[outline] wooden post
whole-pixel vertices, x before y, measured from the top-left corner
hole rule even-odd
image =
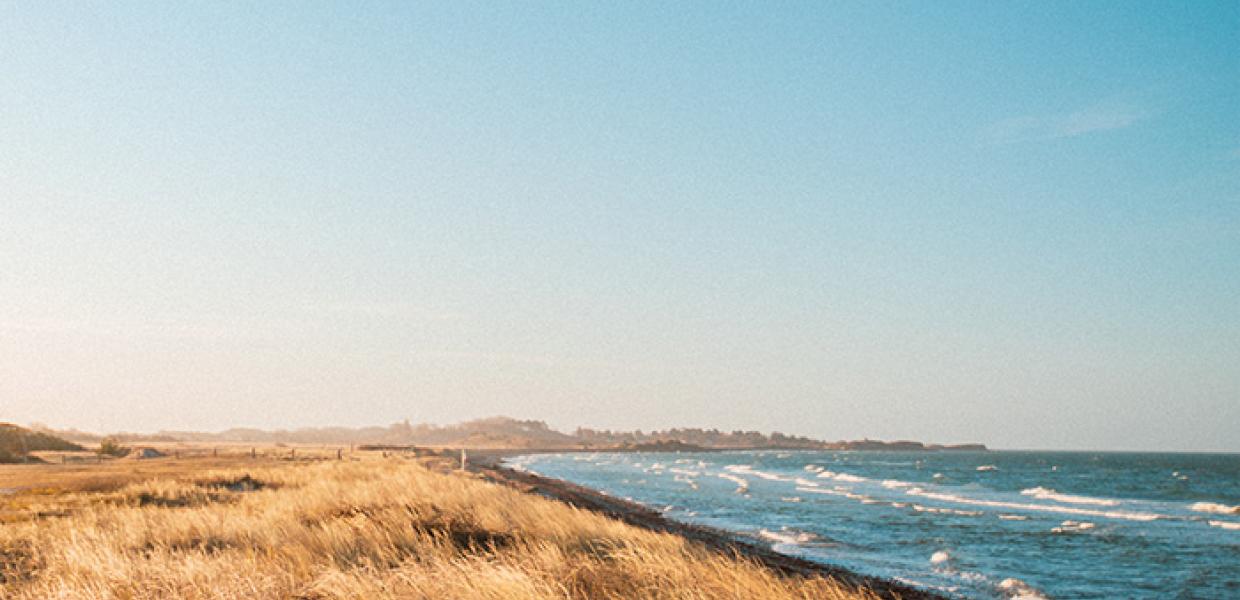
[[[344,449],[337,449],[337,460],[342,460],[343,450]]]
[[[213,452],[212,456],[214,457],[218,457],[218,448],[213,448]]]
[[[251,457],[252,459],[256,458],[256,448],[252,447],[251,450]]]
[[[460,470],[466,470],[467,456],[465,448],[461,448],[460,465]]]

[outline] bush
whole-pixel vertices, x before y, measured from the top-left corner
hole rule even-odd
[[[108,437],[101,441],[99,452],[102,455],[117,457],[121,457],[125,456],[130,452],[130,448],[123,446],[115,437]]]

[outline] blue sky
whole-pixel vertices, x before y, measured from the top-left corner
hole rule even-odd
[[[357,5],[271,4],[49,3],[0,5],[0,419],[98,429],[264,427],[457,420],[497,414],[546,419],[556,426],[772,428],[828,438],[870,437],[983,442],[1002,447],[1240,450],[1240,149],[1240,6],[1235,3],[873,3],[538,5],[364,3]]]

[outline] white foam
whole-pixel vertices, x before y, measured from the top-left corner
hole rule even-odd
[[[932,507],[928,507],[918,504],[912,504],[913,511],[937,514],[948,514],[960,516],[979,516],[985,513],[981,511],[968,511],[948,508]]]
[[[1209,520],[1208,524],[1214,527],[1230,530],[1240,530],[1240,522],[1234,522],[1213,520]]]
[[[866,495],[855,493],[845,488],[827,489],[819,487],[809,487],[799,486],[795,489],[801,492],[844,497],[861,502],[865,504],[873,504],[881,502]]]
[[[1191,511],[1220,514],[1240,514],[1240,506],[1231,506],[1218,503],[1208,502],[1197,502],[1191,505]]]
[[[675,467],[669,469],[670,472],[688,477],[696,477],[701,475],[700,471],[693,470]]]
[[[784,483],[793,479],[772,473],[757,470],[747,465],[726,465],[725,470],[735,473],[745,475],[752,476],[771,481],[783,481]]]
[[[1076,504],[1083,504],[1103,506],[1116,506],[1120,504],[1120,501],[1111,499],[1095,498],[1086,496],[1072,495],[1060,493],[1053,489],[1038,487],[1026,489],[1021,491],[1022,495],[1029,496],[1040,499]]]
[[[717,473],[718,477],[732,482],[737,485],[736,493],[742,493],[748,490],[748,481],[740,477],[727,473]]]
[[[998,467],[994,465],[983,465],[976,467],[976,471],[986,472],[989,471],[998,471]]]
[[[818,478],[832,479],[838,481],[852,483],[859,483],[867,481],[869,479],[862,477],[846,473],[839,473],[827,470],[823,470],[817,474]]]
[[[1096,524],[1089,522],[1081,522],[1070,520],[1066,520],[1061,523],[1061,525],[1052,529],[1052,533],[1068,533],[1086,531],[1093,529]]]
[[[781,501],[791,503],[799,503],[803,500],[799,497],[794,496],[792,497],[781,497]]]
[[[914,486],[915,484],[909,482],[897,480],[889,480],[891,479],[882,481],[882,486],[889,489],[905,488]]]
[[[1000,582],[998,587],[1009,595],[1009,600],[1047,600],[1044,596],[1035,589],[1023,581],[1015,578],[1008,578]]]
[[[946,562],[950,559],[950,555],[947,551],[941,550],[932,554],[929,560],[931,564],[941,564]]]
[[[906,490],[906,494],[928,498],[953,503],[1030,511],[1037,511],[1084,516],[1088,516],[1139,521],[1152,521],[1166,516],[1157,514],[1126,511],[1107,511],[1066,506],[1023,503],[976,499],[950,494],[928,491],[918,487]]]
[[[780,531],[773,531],[766,529],[762,529],[758,532],[762,537],[781,544],[798,545],[811,542],[818,537],[811,533],[787,529]]]
[[[1002,520],[1017,520],[1019,521],[1028,520],[1029,517],[1024,515],[1010,515],[1002,514],[997,516]]]
[[[824,468],[820,466],[812,464],[808,464],[804,466],[804,470],[808,472],[820,472],[824,470]]]
[[[819,487],[819,484],[813,481],[798,477],[794,480],[797,485],[809,487]]]

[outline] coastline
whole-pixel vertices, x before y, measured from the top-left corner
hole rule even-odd
[[[563,502],[572,506],[592,511],[647,530],[668,533],[698,542],[715,551],[742,556],[780,573],[805,576],[814,575],[829,577],[848,584],[866,587],[883,598],[907,600],[950,600],[948,596],[889,580],[860,574],[840,567],[816,562],[782,553],[760,544],[748,541],[729,531],[712,527],[685,523],[669,519],[659,512],[637,503],[608,495],[597,490],[562,480],[516,470],[503,465],[504,458],[542,452],[535,450],[477,450],[469,452],[466,469],[488,481]],[[443,456],[452,458],[455,451],[449,450]]]

